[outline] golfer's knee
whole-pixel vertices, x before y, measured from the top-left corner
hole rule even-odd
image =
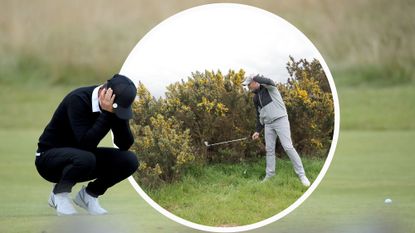
[[[130,175],[132,174],[138,169],[139,163],[137,156],[133,152],[129,151],[123,151],[121,156],[119,156],[120,161],[119,162],[120,166],[122,166],[123,170]]]
[[[287,152],[294,149],[293,145],[291,144],[282,144],[282,146],[285,152]]]
[[[94,154],[90,152],[85,152],[77,156],[73,161],[73,166],[74,166],[85,171],[92,171],[94,168],[95,170],[96,162],[96,158]]]
[[[270,157],[275,156],[275,149],[268,149],[270,150],[266,149],[266,156],[272,156]]]

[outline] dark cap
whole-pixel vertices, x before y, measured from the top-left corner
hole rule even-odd
[[[123,75],[115,74],[111,79],[106,82],[106,88],[111,88],[115,96],[113,106],[114,114],[121,119],[132,119],[132,108],[131,106],[135,99],[137,90],[134,84],[130,79]]]

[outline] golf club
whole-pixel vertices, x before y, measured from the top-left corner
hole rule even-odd
[[[241,138],[232,140],[219,142],[210,144],[206,141],[204,141],[205,146],[208,147],[220,145],[225,144],[236,142],[241,141],[248,139],[248,137],[243,137],[245,138]]]

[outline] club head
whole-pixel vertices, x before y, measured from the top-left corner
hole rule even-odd
[[[205,146],[208,147],[209,147],[209,145],[207,141],[204,141]]]

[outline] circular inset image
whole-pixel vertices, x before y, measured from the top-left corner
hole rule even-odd
[[[169,218],[195,229],[217,232],[235,232],[257,228],[282,218],[301,204],[315,189],[328,169],[334,153],[339,131],[339,106],[334,82],[326,63],[318,51],[306,36],[285,20],[267,11],[250,6],[226,3],[205,5],[189,9],[172,16],[158,25],[140,40],[128,57],[120,72],[134,80],[138,87],[137,100],[133,105],[134,117],[131,124],[136,139],[132,149],[140,158],[140,167],[129,180],[139,194],[156,209]]]

